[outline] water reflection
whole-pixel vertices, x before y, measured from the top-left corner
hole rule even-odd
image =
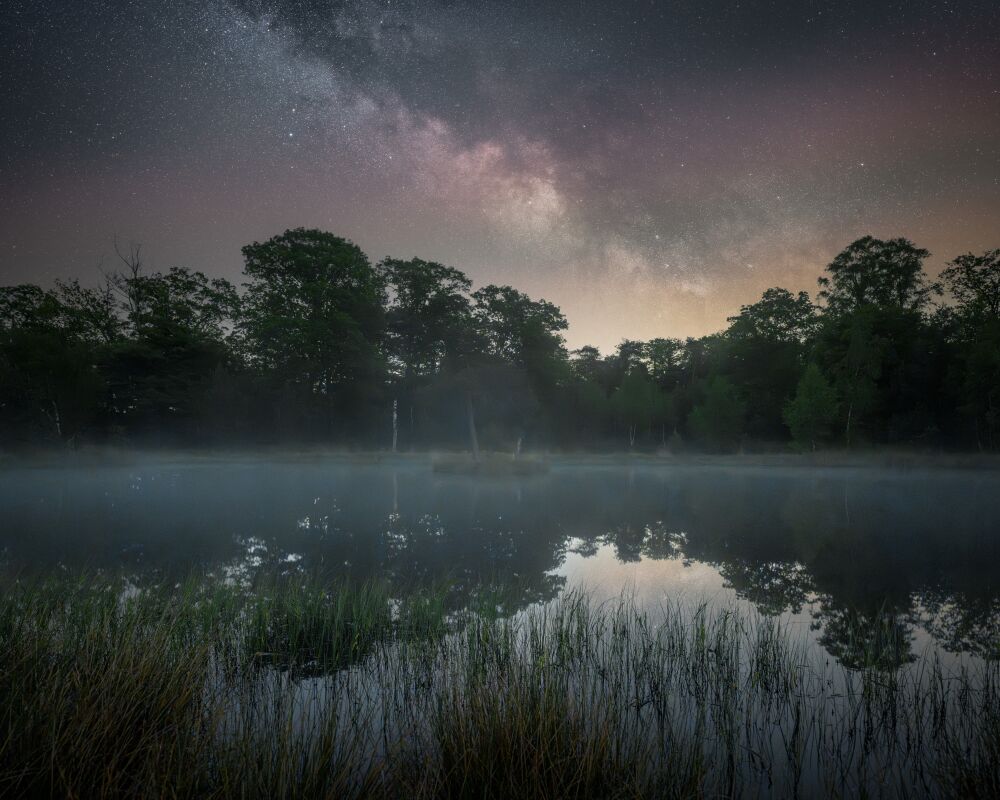
[[[504,608],[510,612],[550,598],[585,577],[607,593],[618,593],[629,569],[673,562],[691,578],[667,571],[646,590],[660,599],[683,589],[707,597],[726,591],[765,614],[807,615],[825,651],[847,666],[895,667],[914,659],[916,640],[926,635],[947,651],[989,658],[1000,656],[1000,583],[996,567],[1000,546],[1000,475],[968,472],[911,472],[556,466],[548,475],[494,482],[434,474],[423,464],[375,465],[247,461],[187,464],[167,463],[90,470],[6,470],[0,490],[0,543],[8,569],[125,568],[138,575],[173,576],[201,568],[231,581],[248,582],[261,573],[304,572],[380,578],[399,588],[447,583],[453,604],[461,606],[484,583],[502,583]],[[608,557],[621,569],[584,570]]]

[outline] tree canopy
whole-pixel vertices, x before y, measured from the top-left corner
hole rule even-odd
[[[905,239],[859,238],[834,257],[819,280],[818,300],[775,286],[738,310],[722,333],[696,338],[625,339],[610,354],[588,345],[568,353],[563,337],[568,321],[556,305],[501,284],[476,287],[460,268],[418,258],[371,261],[357,245],[332,233],[299,228],[244,247],[244,280],[241,287],[181,266],[155,273],[145,270],[137,246],[119,254],[123,268],[96,285],[60,280],[48,289],[32,285],[0,287],[0,443],[7,444],[104,442],[194,444],[303,440],[363,447],[466,447],[472,431],[489,448],[550,447],[725,450],[899,445],[995,449],[1000,446],[1000,250],[957,256],[933,282],[922,268],[929,253]]]

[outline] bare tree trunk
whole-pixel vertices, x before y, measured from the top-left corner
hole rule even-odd
[[[513,460],[517,460],[520,454],[522,445],[523,435],[518,435],[513,455]]]
[[[479,464],[480,458],[479,445],[477,436],[471,392],[467,392],[466,397],[467,415],[471,447],[474,462]]]
[[[845,434],[845,438],[846,444],[849,449],[850,445],[850,436],[851,426],[853,407],[853,399],[848,408],[848,412],[846,424]]]
[[[393,399],[392,418],[392,453],[397,453],[398,429],[398,413],[397,415],[398,399]]]
[[[53,420],[57,434],[60,439],[62,438],[62,431],[61,418],[58,406],[55,400],[52,401],[53,415]]]
[[[988,399],[987,428],[989,447],[991,451],[995,449],[995,439],[994,435],[996,414],[994,408],[994,399],[993,392],[988,392]]]

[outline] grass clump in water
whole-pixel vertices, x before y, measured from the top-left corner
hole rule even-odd
[[[325,672],[342,668],[361,660],[370,653],[375,643],[388,635],[392,627],[389,590],[385,585],[371,583],[356,585],[341,582],[330,586],[314,579],[285,578],[280,581],[259,586],[247,603],[244,643],[251,658],[302,672]]]

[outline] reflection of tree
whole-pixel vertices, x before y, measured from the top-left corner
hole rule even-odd
[[[686,533],[672,528],[661,520],[649,523],[645,528],[645,533],[642,544],[642,554],[644,558],[659,559],[683,558],[684,554],[684,549],[688,542],[688,537]]]
[[[561,562],[564,544],[562,535],[548,527],[536,525],[515,506],[506,506],[507,512],[493,513],[492,500],[466,508],[445,510],[436,514],[395,514],[390,516],[384,536],[385,547],[380,572],[396,587],[402,590],[416,586],[447,585],[450,606],[460,609],[470,604],[483,587],[499,590],[498,603],[514,612],[532,603],[551,600],[561,591],[566,578],[549,574]]]
[[[938,588],[921,592],[918,597],[919,608],[918,619],[923,626],[947,651],[959,653],[971,653],[986,659],[1000,659],[1000,598],[993,596],[972,596],[965,594],[946,593]]]
[[[614,545],[616,558],[623,563],[637,562],[642,558],[646,527],[640,523],[625,522],[610,529],[607,535],[607,540]]]
[[[984,536],[984,525],[1000,516],[1000,505],[990,489],[947,483],[936,475],[900,480],[887,473],[831,473],[798,471],[784,474],[781,480],[750,470],[687,475],[659,481],[647,474],[633,475],[626,489],[620,480],[617,506],[626,522],[608,526],[606,537],[621,558],[676,557],[673,546],[657,553],[650,531],[686,530],[680,555],[714,565],[736,593],[767,614],[797,612],[814,597],[822,600],[816,620],[824,647],[846,663],[886,668],[910,660],[910,627],[903,621],[913,617],[913,597],[929,597],[921,624],[944,645],[959,651],[987,655],[1000,639],[996,617],[997,596],[993,572],[1000,545],[993,536]],[[958,593],[954,608],[946,602],[935,603],[926,586],[979,587],[975,592]],[[650,496],[661,499],[652,509],[644,505]],[[635,508],[648,514],[636,519]]]
[[[784,562],[755,562],[742,559],[735,559],[719,563],[718,568],[730,588],[734,589],[738,595],[752,603],[764,614],[777,615],[787,611],[798,613],[813,591],[812,579],[803,564]]]
[[[602,539],[614,546],[616,557],[623,562],[636,562],[644,558],[659,560],[681,558],[684,554],[684,547],[688,541],[686,533],[672,528],[661,519],[648,522],[629,521],[613,527]]]
[[[433,474],[425,467],[315,461],[109,470],[99,483],[82,480],[67,489],[62,477],[44,474],[13,488],[11,496],[61,497],[60,503],[12,506],[7,516],[19,537],[0,539],[11,565],[121,566],[135,576],[181,577],[192,569],[249,581],[258,575],[293,572],[388,582],[396,593],[427,585],[449,589],[453,608],[475,601],[483,586],[507,587],[497,604],[511,611],[556,595],[564,584],[553,573],[569,551],[589,557],[608,545],[622,561],[685,558],[714,566],[737,594],[768,615],[801,610],[812,598],[819,598],[823,644],[850,663],[863,663],[873,649],[876,664],[903,663],[910,631],[899,620],[910,619],[952,651],[990,655],[1000,637],[996,574],[1000,542],[991,530],[1000,516],[996,479],[932,474],[896,478],[885,472],[652,469],[609,467],[556,468],[532,479],[489,481]],[[864,631],[876,622],[893,632],[873,641]]]
[[[824,648],[843,665],[851,669],[873,669],[891,671],[916,659],[911,650],[912,631],[904,615],[890,612],[867,612],[855,609],[836,606],[830,598],[825,598],[814,616],[814,627],[821,630],[819,641]]]

